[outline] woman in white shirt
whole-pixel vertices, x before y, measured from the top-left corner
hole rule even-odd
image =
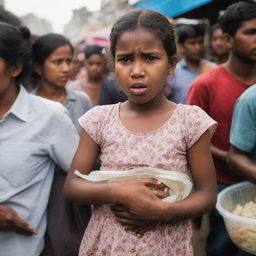
[[[56,163],[67,172],[78,144],[78,134],[64,107],[60,104],[27,93],[22,84],[29,69],[31,53],[26,40],[30,35],[29,30],[24,28],[19,29],[7,24],[0,23],[0,241],[1,255],[35,256],[40,255],[44,246],[44,238],[46,226],[46,211]]]

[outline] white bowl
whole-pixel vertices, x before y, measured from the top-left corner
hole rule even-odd
[[[237,204],[243,205],[248,202],[252,201],[256,204],[256,185],[249,182],[243,182],[230,186],[223,190],[218,194],[218,198],[216,207],[219,212],[223,217],[228,232],[231,239],[237,246],[245,251],[250,253],[256,256],[256,219],[248,218],[235,215],[231,212],[236,208]]]

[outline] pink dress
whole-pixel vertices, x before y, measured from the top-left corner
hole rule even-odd
[[[89,135],[101,148],[101,170],[129,170],[137,167],[148,166],[170,170],[179,171],[189,175],[189,169],[186,152],[200,137],[208,128],[212,136],[216,125],[216,122],[198,107],[179,104],[173,114],[166,123],[156,130],[144,133],[137,133],[130,131],[124,127],[119,118],[119,104],[94,107],[79,119],[82,126]],[[130,232],[126,232],[122,226],[116,221],[115,217],[107,205],[102,206],[95,206],[91,218],[84,235],[80,248],[79,256],[171,256],[188,256],[193,255],[191,240],[192,232],[189,219],[172,225],[162,224],[158,226],[153,230],[147,232],[140,238]]]

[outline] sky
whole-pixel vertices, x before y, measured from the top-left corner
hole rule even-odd
[[[33,13],[40,18],[46,19],[51,22],[54,32],[61,33],[66,23],[68,23],[72,16],[72,10],[77,9],[81,7],[86,6],[89,11],[96,11],[100,9],[100,4],[101,0],[4,0],[5,8],[18,16],[23,16],[29,13]]]

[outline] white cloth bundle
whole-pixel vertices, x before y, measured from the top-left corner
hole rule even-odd
[[[169,189],[169,196],[163,199],[163,201],[172,202],[183,200],[185,198],[189,195],[192,189],[192,183],[190,177],[187,175],[179,172],[173,171],[168,171],[161,169],[149,167],[144,167],[125,171],[102,171],[104,170],[97,171],[93,171],[88,175],[84,175],[79,172],[76,169],[75,174],[78,176],[89,181],[94,182],[108,182],[124,180],[130,179],[141,178],[154,178],[160,181],[166,185]]]

